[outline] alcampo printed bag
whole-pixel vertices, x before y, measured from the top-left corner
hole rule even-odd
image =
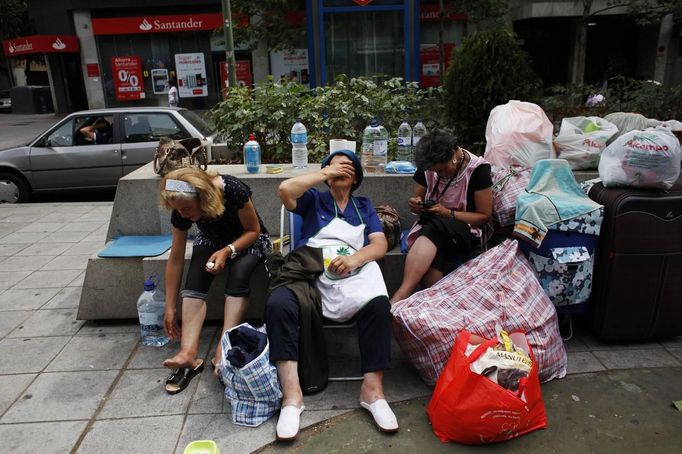
[[[559,134],[554,140],[554,146],[560,159],[566,159],[573,170],[588,169],[597,169],[601,153],[611,138],[618,133],[618,128],[613,124],[599,117],[594,116],[590,117],[579,116],[579,117],[564,118],[561,123]]]
[[[605,187],[631,187],[669,190],[680,176],[680,164],[682,153],[680,143],[677,138],[670,130],[662,127],[648,129],[643,131],[639,130],[631,131],[621,136],[608,146],[602,153],[598,168],[599,174]]]
[[[537,362],[522,332],[509,335],[516,345],[520,344],[521,349],[526,349],[532,363],[529,375],[518,380],[515,390],[507,389],[487,377],[472,370],[472,365],[492,347],[499,343],[497,339],[483,340],[467,357],[467,352],[472,336],[468,331],[461,331],[457,337],[451,356],[438,381],[431,399],[427,407],[427,412],[435,435],[443,442],[454,441],[465,444],[483,444],[509,440],[538,429],[546,428],[547,422],[545,409],[541,394]]]

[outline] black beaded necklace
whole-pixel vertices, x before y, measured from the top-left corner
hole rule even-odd
[[[440,186],[441,178],[439,175],[435,186],[434,191],[437,191],[436,201],[439,201],[440,199],[445,193],[451,184],[459,174],[465,160],[465,154],[463,149],[462,151],[462,156],[457,165],[456,171],[455,171],[454,175],[450,178],[442,192],[440,190]]]

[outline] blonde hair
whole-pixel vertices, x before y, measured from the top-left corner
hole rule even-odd
[[[223,214],[225,209],[224,202],[224,195],[222,190],[216,187],[212,180],[219,174],[217,172],[209,171],[204,171],[194,168],[182,168],[169,172],[162,180],[160,186],[160,205],[167,210],[173,209],[169,202],[176,200],[193,200],[198,199],[199,203],[199,208],[203,215],[209,218],[216,218]],[[166,190],[166,180],[178,180],[186,182],[195,188],[197,192],[179,192]]]

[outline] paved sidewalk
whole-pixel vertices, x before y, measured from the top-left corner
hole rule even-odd
[[[33,139],[39,134],[58,122],[64,115],[51,113],[45,114],[22,114],[8,113],[6,114],[0,114],[0,131],[3,131],[0,135],[0,150],[12,147],[26,144]]]
[[[254,429],[231,424],[229,406],[222,397],[222,389],[208,368],[182,393],[171,397],[164,392],[163,383],[167,373],[160,364],[178,345],[157,349],[141,346],[136,321],[100,324],[75,320],[87,259],[103,247],[112,207],[111,201],[60,204],[0,205],[0,365],[0,452],[81,453],[125,453],[129,452],[182,453],[186,444],[195,439],[214,439],[223,453],[250,452],[274,441],[276,418]],[[662,342],[621,345],[605,345],[584,332],[568,343],[570,375],[621,369],[682,368],[682,336]],[[357,409],[358,382],[350,383],[333,383],[322,393],[307,397],[303,425],[308,426]],[[430,389],[424,385],[410,366],[397,354],[395,368],[386,374],[386,390],[391,401],[403,401],[429,395]],[[218,340],[217,325],[209,325],[203,331],[201,352],[207,363]],[[394,450],[413,445],[413,435],[405,424],[400,433],[390,439]],[[343,438],[329,438],[328,451],[343,451]],[[423,412],[423,399],[412,401],[416,412]],[[564,381],[555,381],[546,386],[560,386]],[[296,449],[294,444],[279,449]]]

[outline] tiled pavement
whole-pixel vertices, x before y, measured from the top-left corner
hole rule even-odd
[[[0,452],[83,453],[114,453],[137,452],[182,453],[185,445],[196,438],[217,440],[222,452],[249,452],[272,441],[274,437],[274,418],[256,429],[235,426],[230,422],[229,406],[221,395],[221,388],[208,369],[181,394],[169,396],[162,390],[166,372],[160,364],[178,345],[171,345],[158,349],[141,346],[136,322],[98,323],[79,321],[75,319],[87,258],[103,247],[112,206],[111,202],[0,205],[0,392]],[[567,343],[570,374],[629,368],[682,366],[682,337],[657,342],[617,345],[603,344],[578,326],[575,338]],[[358,383],[332,383],[324,392],[307,397],[303,423],[308,425],[356,408]],[[403,360],[399,360],[395,368],[386,375],[386,389],[391,400],[397,401],[428,394],[429,390]],[[208,325],[202,333],[202,354],[208,359],[218,340],[218,326]]]

